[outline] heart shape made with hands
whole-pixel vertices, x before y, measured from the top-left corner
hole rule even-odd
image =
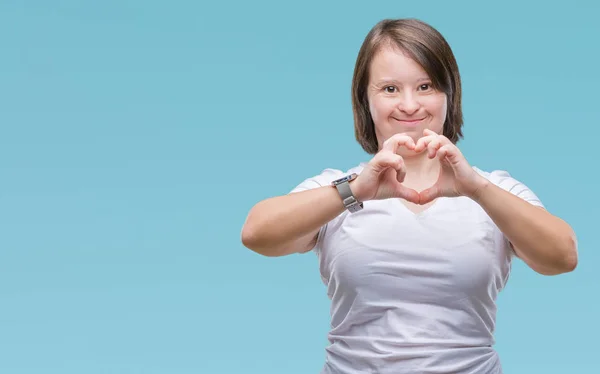
[[[469,164],[458,148],[449,139],[430,130],[426,129],[423,133],[423,137],[419,138],[416,143],[412,138],[402,134],[394,136],[384,143],[384,148],[395,153],[402,147],[417,153],[427,152],[430,159],[437,158],[441,165],[438,178],[432,186],[419,191],[403,186],[402,191],[403,197],[408,201],[421,205],[427,204],[439,197],[454,197],[468,194],[477,189],[482,177],[477,174]],[[396,171],[398,182],[403,183],[406,169]]]

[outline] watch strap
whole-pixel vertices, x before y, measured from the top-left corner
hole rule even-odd
[[[335,181],[333,183],[336,187],[345,207],[352,213],[356,212],[360,210],[364,207],[363,203],[358,201],[353,194],[349,184],[349,180],[350,181],[356,178],[356,176],[352,176],[355,178],[349,178],[345,177],[339,182]]]

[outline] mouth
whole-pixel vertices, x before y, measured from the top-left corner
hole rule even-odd
[[[414,119],[406,119],[402,120],[392,117],[395,121],[403,125],[408,126],[415,126],[422,122],[426,118]]]

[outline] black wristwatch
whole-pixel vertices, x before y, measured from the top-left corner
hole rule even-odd
[[[358,173],[354,173],[333,181],[331,184],[336,187],[342,199],[344,206],[352,213],[359,211],[364,207],[363,203],[358,201],[353,194],[351,189],[349,183],[358,177]]]

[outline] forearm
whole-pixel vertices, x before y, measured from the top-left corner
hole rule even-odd
[[[490,182],[486,182],[480,187],[472,198],[479,203],[512,244],[519,256],[536,271],[547,275],[563,273],[573,270],[577,263],[577,246],[575,234],[572,229],[566,222],[543,209],[537,207]]]
[[[336,187],[326,186],[296,193],[270,198],[262,201],[255,205],[249,213],[242,231],[242,241],[246,247],[266,255],[280,255],[283,247],[294,245],[295,241],[305,238],[308,243],[313,235],[324,225],[343,212],[345,209]]]

